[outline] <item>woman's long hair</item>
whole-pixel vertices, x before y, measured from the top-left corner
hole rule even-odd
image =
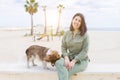
[[[72,23],[73,19],[77,16],[80,16],[81,20],[81,24],[79,28],[80,34],[82,37],[87,31],[87,29],[85,21],[83,14],[79,13],[77,13],[73,16],[70,27],[70,31],[74,31],[74,29],[72,25]]]

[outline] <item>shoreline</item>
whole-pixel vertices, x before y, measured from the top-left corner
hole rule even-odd
[[[30,30],[32,28],[30,27],[0,27],[0,31],[4,30],[5,31],[14,31],[17,30],[15,31],[26,30]],[[115,29],[109,28],[111,29],[107,28],[103,29],[101,27],[100,29],[98,28],[99,29],[93,28],[88,28],[88,31],[120,31],[120,28],[113,28]],[[40,28],[44,29],[44,27],[34,27],[34,29]],[[65,29],[65,31],[69,29],[63,28],[64,31]]]

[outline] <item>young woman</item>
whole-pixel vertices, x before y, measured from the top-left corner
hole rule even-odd
[[[70,80],[71,75],[76,74],[76,73],[84,71],[87,67],[89,61],[87,53],[88,53],[88,40],[87,29],[84,17],[81,13],[76,13],[73,17],[71,22],[70,29],[70,30],[65,33],[62,40],[62,47],[61,45],[62,53],[62,58],[56,61],[55,65],[57,69],[58,73],[59,80]]]

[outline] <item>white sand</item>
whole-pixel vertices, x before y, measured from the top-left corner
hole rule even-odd
[[[2,71],[4,67],[4,65],[13,64],[21,64],[25,65],[21,67],[25,67],[26,65],[26,61],[25,50],[31,45],[35,44],[45,46],[54,49],[58,50],[60,53],[61,39],[60,41],[58,37],[56,37],[52,40],[54,41],[50,40],[48,43],[45,38],[39,41],[34,42],[33,39],[33,37],[24,37],[25,34],[29,32],[30,31],[22,30],[12,30],[14,31],[6,30],[0,30],[0,60],[0,64],[3,65],[1,68]],[[118,67],[115,66],[118,66],[120,63],[120,31],[88,31],[90,44],[89,49],[89,53],[88,53],[91,60],[90,65],[92,65],[90,68],[91,68],[97,64],[99,70],[99,67],[107,66],[106,67],[106,69],[109,65],[113,64],[117,65],[112,67],[113,68],[117,68],[115,69],[117,72]],[[103,70],[104,72],[104,67]],[[93,65],[91,64],[95,64]],[[103,65],[101,65],[102,63]],[[100,65],[102,66],[98,66]],[[118,71],[120,71],[119,69]]]

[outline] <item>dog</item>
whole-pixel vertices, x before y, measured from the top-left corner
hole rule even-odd
[[[46,69],[47,69],[47,62],[50,62],[52,66],[54,66],[56,61],[59,59],[60,59],[60,54],[58,54],[58,51],[54,50],[52,50],[49,48],[37,45],[33,45],[28,48],[26,50],[27,64],[28,69],[30,66],[29,65],[30,59],[32,62],[33,66],[37,66],[36,65],[34,62],[35,58],[36,60],[37,55],[38,57],[43,64],[43,68]]]

